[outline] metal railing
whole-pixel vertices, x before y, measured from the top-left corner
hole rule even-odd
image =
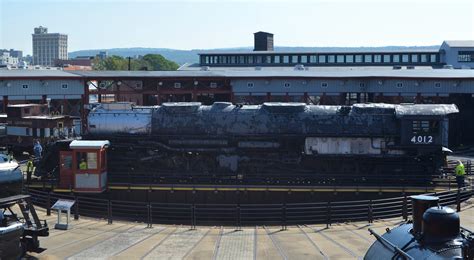
[[[212,204],[190,203],[164,203],[127,201],[96,198],[84,195],[72,194],[61,194],[36,190],[31,189],[29,192],[35,205],[46,208],[48,216],[51,206],[59,199],[70,199],[76,201],[72,211],[76,220],[80,215],[107,219],[109,224],[116,220],[124,220],[144,222],[150,227],[154,224],[177,224],[190,225],[191,229],[198,225],[214,225],[219,224],[239,227],[255,225],[280,225],[285,229],[287,225],[310,224],[325,224],[329,226],[334,223],[353,221],[366,221],[370,223],[377,219],[401,217],[406,221],[411,212],[411,200],[409,196],[372,200],[302,203],[254,204]],[[440,197],[440,205],[455,205],[459,212],[461,208],[461,202],[470,198],[474,193],[473,184],[463,188],[428,194]]]

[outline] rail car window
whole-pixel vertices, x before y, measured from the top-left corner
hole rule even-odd
[[[413,121],[413,134],[417,135],[422,134],[435,134],[439,132],[439,121],[431,121],[425,120],[427,121]]]
[[[83,170],[92,169],[97,169],[97,153],[95,152],[78,152],[76,153],[77,165],[77,169]]]

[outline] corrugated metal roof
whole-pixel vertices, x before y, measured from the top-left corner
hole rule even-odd
[[[132,77],[140,78],[153,77],[168,77],[172,78],[181,77],[222,77],[226,76],[221,73],[217,73],[213,71],[71,71],[71,73],[81,76],[94,78],[95,77],[121,77],[125,78]]]
[[[448,40],[444,42],[444,43],[450,47],[454,47],[458,48],[463,47],[474,47],[474,40]]]
[[[296,70],[290,66],[284,69],[280,67],[266,67],[259,70],[252,69],[248,70],[239,70],[227,68],[213,68],[208,71],[194,70],[172,71],[81,71],[53,73],[56,77],[87,78],[134,78],[138,79],[145,78],[194,78],[205,77],[214,78],[218,77],[229,78],[280,78],[284,77],[289,78],[297,77],[304,78],[341,78],[380,77],[387,78],[391,77],[398,78],[474,78],[474,70],[464,69],[433,69],[429,68],[409,69],[392,69],[388,67],[383,68],[379,67],[374,68],[360,67],[356,68],[352,67],[332,67],[328,68],[314,67],[307,67],[303,70]],[[0,78],[28,78],[55,77],[51,74],[45,73],[37,73],[37,71],[25,71],[17,70],[21,73],[11,73],[14,71],[9,71],[8,75],[0,74]]]
[[[61,78],[79,78],[79,76],[71,73],[60,70],[48,70],[44,69],[38,70],[30,70],[28,69],[24,70],[20,69],[16,70],[2,70],[4,69],[0,70],[0,78],[11,78],[20,77],[41,78],[52,78],[56,77]]]

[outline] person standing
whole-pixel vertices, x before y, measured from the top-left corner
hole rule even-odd
[[[457,161],[457,165],[455,168],[456,181],[459,189],[463,187],[464,187],[465,169],[464,165],[461,160],[459,160]]]
[[[36,140],[33,148],[34,152],[36,158],[40,158],[42,155],[42,151],[43,149],[39,141],[37,140]]]
[[[28,159],[26,167],[27,175],[27,183],[30,184],[31,182],[31,177],[34,169],[34,165],[32,156],[30,156],[29,161]]]

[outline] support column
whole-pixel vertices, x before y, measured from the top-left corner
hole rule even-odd
[[[6,113],[8,105],[8,96],[3,96],[3,112]]]

